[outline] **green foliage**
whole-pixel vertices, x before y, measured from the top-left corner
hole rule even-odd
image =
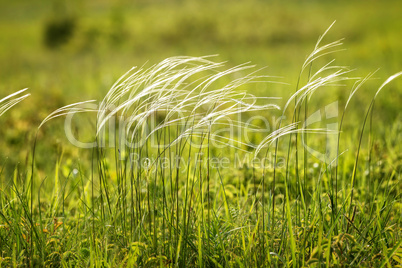
[[[401,91],[399,73],[390,80],[372,80],[401,70],[396,60],[401,52],[399,46],[400,4],[391,9],[375,1],[364,2],[377,12],[367,21],[359,3],[343,1],[341,5],[320,1],[284,3],[257,1],[246,2],[178,1],[139,1],[135,3],[85,2],[78,12],[60,11],[60,18],[43,20],[44,8],[18,1],[1,10],[0,29],[9,38],[0,44],[0,60],[14,59],[1,75],[0,89],[30,86],[32,95],[27,99],[18,92],[0,100],[0,266],[77,267],[399,267],[402,257],[401,116],[399,110]],[[320,132],[305,129],[302,124],[313,112],[339,100],[338,132],[334,134],[338,157],[332,161],[321,161],[307,152],[303,143],[316,150],[325,150],[326,137]],[[249,60],[260,65],[270,64],[276,74],[287,75],[283,80],[252,75],[272,74],[271,68],[248,76],[246,66],[236,67],[224,75],[221,65],[204,58],[169,58],[161,64],[128,73],[108,92],[115,79],[135,62],[141,64],[147,59],[153,62],[165,57],[180,54],[215,54],[235,65]],[[88,97],[104,99],[99,113],[78,114],[72,130],[75,136],[88,142],[104,140],[115,147],[77,148],[67,142],[60,117],[72,110],[79,112],[93,111],[83,106]],[[345,33],[348,50],[339,54],[337,61],[362,68],[358,74],[383,66],[383,70],[362,79],[351,80],[349,69],[336,64],[326,65],[339,42],[325,47],[325,42],[338,33]],[[253,134],[247,142],[241,143],[241,134],[230,137],[235,146],[223,137],[217,138],[210,133],[228,126],[225,120],[217,120],[247,105],[253,108],[242,114],[238,127]],[[139,149],[121,146],[109,128],[119,123],[108,121],[116,115],[133,123],[125,129],[133,141],[146,140]],[[330,24],[336,14],[342,14],[344,19],[335,31],[329,32],[299,70],[306,54],[324,25]],[[256,114],[272,123],[269,133],[255,131],[265,124],[254,119],[253,126],[241,124]],[[274,165],[259,169],[260,162],[243,161],[256,150]],[[44,26],[49,29],[49,42],[58,50],[42,48],[41,38]],[[155,160],[150,166],[124,156],[136,155]],[[238,166],[216,167],[214,161],[225,157]],[[7,17],[8,10],[18,10],[25,15],[18,21]],[[217,78],[215,82],[202,90],[191,91],[197,84]],[[247,83],[254,79],[293,83],[289,86],[276,83]],[[257,99],[268,96],[282,96],[284,101]],[[271,102],[287,108],[275,112]],[[250,93],[256,96],[257,103],[247,102]],[[100,135],[102,125],[106,126],[107,136]],[[180,165],[174,165],[178,156],[185,161]],[[216,141],[223,142],[225,148],[217,148]],[[178,119],[185,121],[184,126],[175,124]],[[71,22],[66,14],[76,14]],[[180,116],[172,111],[183,110]],[[316,124],[313,129],[327,126]],[[200,149],[195,144],[207,145]]]

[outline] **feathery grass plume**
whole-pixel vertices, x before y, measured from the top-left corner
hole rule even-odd
[[[321,45],[323,39],[335,23],[335,20],[319,38],[317,41],[313,51],[308,55],[302,66],[298,79],[296,91],[287,101],[283,109],[281,120],[279,122],[279,131],[276,133],[272,133],[261,142],[257,149],[257,154],[263,148],[272,143],[270,141],[276,141],[275,150],[276,152],[278,149],[278,141],[280,137],[287,134],[308,133],[312,133],[316,131],[320,133],[326,130],[322,129],[304,129],[304,125],[302,129],[297,129],[298,125],[295,121],[299,112],[300,113],[301,104],[306,103],[317,89],[332,86],[336,86],[340,82],[357,78],[352,78],[344,76],[352,71],[343,66],[331,65],[335,60],[330,61],[313,74],[309,74],[307,83],[303,86],[299,85],[302,75],[308,66],[310,66],[310,73],[313,62],[322,57],[342,50],[340,49],[333,49],[342,45],[342,39],[327,44]],[[293,109],[292,124],[287,127],[284,127],[281,131],[284,116],[286,111],[293,101],[295,104]]]
[[[0,116],[2,116],[5,112],[18,103],[29,96],[31,95],[29,93],[21,96],[21,93],[25,92],[28,89],[26,88],[21,90],[7,96],[0,100]]]
[[[335,86],[340,82],[357,78],[351,78],[344,76],[352,71],[343,66],[339,66],[331,65],[335,60],[330,61],[313,74],[309,74],[308,81],[305,85],[300,87],[299,84],[302,74],[306,69],[309,66],[318,59],[325,56],[342,50],[339,49],[332,49],[342,45],[342,39],[327,44],[321,45],[323,39],[335,23],[335,20],[319,38],[317,41],[313,51],[309,54],[303,64],[299,75],[296,92],[288,99],[283,109],[282,118],[292,102],[294,101],[295,105],[293,111],[293,121],[296,117],[297,109],[300,108],[301,104],[310,98],[317,89],[329,86]],[[273,136],[268,137],[260,143],[258,152],[267,145],[267,140],[272,140]],[[292,131],[287,134],[298,133],[302,133],[302,131]],[[279,123],[279,128],[281,128],[283,120],[281,119]],[[279,135],[280,130],[276,135],[282,136],[286,131]],[[291,129],[285,128],[288,132]],[[297,123],[293,127],[297,128]],[[317,131],[322,132],[322,129]],[[312,131],[311,129],[307,131]]]
[[[269,148],[276,140],[284,136],[291,134],[301,133],[318,134],[332,133],[333,131],[323,128],[315,128],[311,129],[307,128],[298,128],[298,124],[301,122],[294,122],[279,129],[271,133],[264,138],[256,148],[254,154],[257,155],[261,152],[261,150],[265,148]]]
[[[313,51],[308,55],[302,66],[298,79],[296,91],[288,100],[284,108],[284,112],[292,101],[296,99],[295,107],[294,110],[303,103],[306,98],[311,96],[317,89],[326,86],[335,85],[339,82],[356,78],[350,78],[343,76],[346,74],[352,71],[344,66],[336,66],[330,65],[335,61],[334,59],[330,61],[313,74],[311,74],[311,68],[313,63],[321,57],[341,51],[344,49],[333,49],[342,45],[342,39],[327,44],[321,45],[324,38],[335,23],[335,20],[318,39]],[[300,80],[303,73],[310,65],[307,85],[299,87]],[[326,75],[327,71],[331,74]]]
[[[337,21],[334,21],[319,38],[316,43],[314,50],[312,52],[306,59],[302,66],[301,72],[303,72],[308,66],[319,58],[325,55],[331,54],[337,52],[344,50],[342,49],[332,49],[340,46],[343,44],[342,41],[344,39],[340,39],[335,41],[321,46],[321,43],[323,39],[335,23]]]
[[[160,130],[177,126],[180,130],[175,139],[168,145],[170,146],[191,135],[196,136],[206,132],[214,125],[229,126],[222,123],[222,119],[230,117],[239,113],[257,111],[267,109],[280,109],[276,104],[256,105],[258,98],[250,94],[236,91],[237,88],[244,84],[266,79],[268,76],[257,76],[254,72],[243,77],[233,80],[222,87],[215,88],[214,82],[225,76],[254,67],[245,65],[237,66],[224,71],[218,71],[217,67],[222,67],[224,63],[216,63],[209,60],[205,57],[173,57],[165,60],[145,70],[141,68],[133,73],[128,72],[113,86],[101,103],[98,114],[97,123],[97,129],[98,135],[109,119],[117,115],[126,120],[124,129],[129,140],[133,142],[141,137],[145,141]],[[152,116],[157,113],[163,113],[160,122],[146,136],[140,133]],[[234,139],[212,134],[211,139],[218,142],[233,145]],[[231,120],[230,127],[245,127],[243,123],[236,120]]]
[[[67,105],[56,110],[47,116],[41,123],[38,127],[39,130],[44,124],[53,119],[59,117],[73,113],[93,112],[97,112],[99,110],[95,109],[82,107],[81,106],[86,104],[95,102],[95,100],[89,100],[87,101],[79,102],[72,104]]]
[[[288,108],[292,101],[296,99],[295,110],[306,98],[311,96],[317,89],[329,86],[334,86],[339,84],[337,83],[348,80],[356,78],[345,77],[344,75],[352,72],[344,67],[338,66],[330,66],[331,62],[327,64],[320,69],[310,77],[310,81],[299,89],[290,97],[284,107],[284,112]],[[332,70],[335,69],[335,71],[324,77],[318,76],[324,72]]]

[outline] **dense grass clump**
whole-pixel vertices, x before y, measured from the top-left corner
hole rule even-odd
[[[263,83],[275,87],[279,80],[262,74],[264,70],[252,71],[253,66],[243,65],[223,70],[223,63],[212,62],[209,57],[172,57],[148,68],[133,68],[117,81],[98,105],[93,101],[84,101],[62,107],[45,118],[39,126],[25,168],[16,167],[11,174],[1,172],[0,210],[0,266],[102,267],[389,267],[400,265],[402,256],[401,194],[400,121],[388,126],[387,137],[377,137],[375,129],[375,100],[382,90],[402,73],[394,74],[380,86],[360,121],[349,122],[355,129],[343,129],[359,89],[366,87],[373,74],[362,79],[350,77],[351,71],[346,67],[334,65],[334,61],[322,62],[329,55],[339,50],[341,40],[323,45],[324,33],[302,66],[295,93],[289,97],[282,109],[275,103],[275,98],[257,97],[245,90],[253,83]],[[76,159],[64,155],[64,147],[59,150],[54,166],[54,174],[44,174],[34,160],[51,120],[65,115],[65,132],[70,142],[87,153]],[[316,94],[336,89],[351,81],[352,85],[344,103],[335,102],[317,106],[312,100]],[[21,91],[0,100],[0,115],[28,95],[19,97]],[[96,118],[86,118],[75,126],[73,120],[74,113],[96,113]],[[336,124],[322,126],[321,107],[327,118],[336,118]],[[79,134],[92,132],[89,143],[78,142]],[[277,120],[267,120],[277,110],[281,111]]]

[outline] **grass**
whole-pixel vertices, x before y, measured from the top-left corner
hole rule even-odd
[[[25,89],[19,91],[9,95],[0,100],[0,116],[1,116],[8,110],[15,105],[29,96],[31,94],[27,94],[22,96],[16,97],[25,91],[27,90]]]
[[[383,91],[397,83],[400,72],[386,79],[373,94],[361,90],[371,87],[373,74],[360,78],[350,77],[352,71],[347,67],[335,65],[330,58],[341,46],[341,41],[325,43],[326,30],[302,65],[295,91],[280,108],[276,99],[251,93],[255,84],[281,88],[283,84],[279,78],[265,75],[266,70],[245,64],[227,68],[210,57],[170,57],[156,65],[131,69],[116,82],[97,105],[92,101],[82,101],[59,108],[39,122],[30,141],[25,163],[8,168],[6,161],[2,163],[0,201],[0,266],[101,267],[396,267],[402,263],[401,198],[400,117],[389,124],[376,122],[376,103]],[[333,112],[329,107],[334,107],[342,113],[335,129],[328,127],[323,120],[308,124],[317,110],[328,116]],[[53,146],[47,142],[49,133],[57,136],[57,121],[65,117],[65,133],[71,144]],[[20,96],[24,89],[1,100],[1,114],[29,95]],[[347,96],[331,106],[335,90]],[[362,103],[367,107],[362,117],[354,108]],[[72,155],[70,147],[76,145],[79,155]],[[75,138],[87,141],[79,144]],[[310,154],[311,149],[322,154]]]

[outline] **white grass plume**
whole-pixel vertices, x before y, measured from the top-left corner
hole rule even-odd
[[[342,45],[342,39],[323,45],[321,45],[321,43],[323,39],[335,23],[337,21],[334,21],[319,38],[316,43],[314,50],[311,53],[306,59],[302,66],[301,72],[302,71],[303,72],[310,64],[311,63],[315,61],[319,58],[326,55],[341,51],[344,49],[333,49]]]
[[[261,152],[261,150],[265,148],[269,148],[275,141],[282,137],[290,134],[301,133],[314,134],[318,134],[335,133],[337,132],[333,131],[323,128],[298,128],[298,124],[301,122],[296,122],[285,126],[271,133],[265,137],[261,143],[257,146],[255,151],[254,154],[257,155]]]
[[[205,131],[210,131],[212,126],[221,123],[222,119],[230,117],[239,113],[257,111],[267,109],[280,109],[275,104],[256,105],[258,98],[250,94],[238,91],[237,88],[245,84],[266,79],[268,76],[257,76],[255,72],[233,80],[221,87],[217,87],[215,82],[223,77],[254,67],[255,66],[242,65],[218,72],[217,67],[222,67],[224,63],[216,63],[209,60],[205,57],[172,57],[146,70],[142,68],[132,73],[126,73],[119,83],[113,86],[101,103],[97,120],[98,135],[108,120],[117,115],[126,119],[125,132],[131,141],[142,135],[141,131],[149,118],[157,112],[164,112],[163,121],[146,135],[145,140],[160,130],[174,126],[180,126],[180,131],[170,145],[174,144],[184,138],[201,133]],[[232,139],[228,139],[218,135],[209,137],[219,142],[236,142]],[[244,127],[241,122],[233,121],[235,127]]]
[[[90,101],[85,101],[67,105],[56,110],[47,116],[41,123],[38,128],[39,129],[46,123],[51,120],[55,118],[59,117],[73,113],[92,112],[96,112],[99,110],[97,109],[91,109],[83,107],[82,106],[88,103],[92,103],[96,101],[94,100],[88,100]]]
[[[357,79],[345,76],[352,71],[347,68],[348,67],[332,65],[335,60],[331,60],[320,68],[315,73],[309,74],[308,81],[304,86],[299,87],[296,91],[287,101],[283,109],[282,118],[284,118],[285,113],[292,103],[295,102],[293,113],[294,115],[296,112],[298,107],[304,102],[309,100],[315,91],[321,88],[340,85],[344,81],[354,79]],[[282,127],[282,119],[279,121],[279,129],[270,134],[266,137],[263,140],[256,148],[255,154],[258,154],[262,149],[270,146],[274,141],[278,141],[281,137],[289,134],[302,133],[327,133],[334,132],[326,129],[306,129],[305,127],[299,128],[298,123],[293,123],[289,125]],[[306,69],[309,66],[318,59],[326,55],[328,55],[342,50],[337,48],[342,45],[341,39],[327,44],[321,45],[323,39],[335,23],[335,20],[319,38],[313,50],[307,57],[302,66],[299,76],[299,81],[302,74]],[[355,91],[351,91],[353,96]]]
[[[1,116],[8,110],[12,107],[26,98],[31,95],[29,93],[21,96],[21,93],[23,93],[28,89],[26,88],[21,90],[7,96],[0,100],[0,116]]]

